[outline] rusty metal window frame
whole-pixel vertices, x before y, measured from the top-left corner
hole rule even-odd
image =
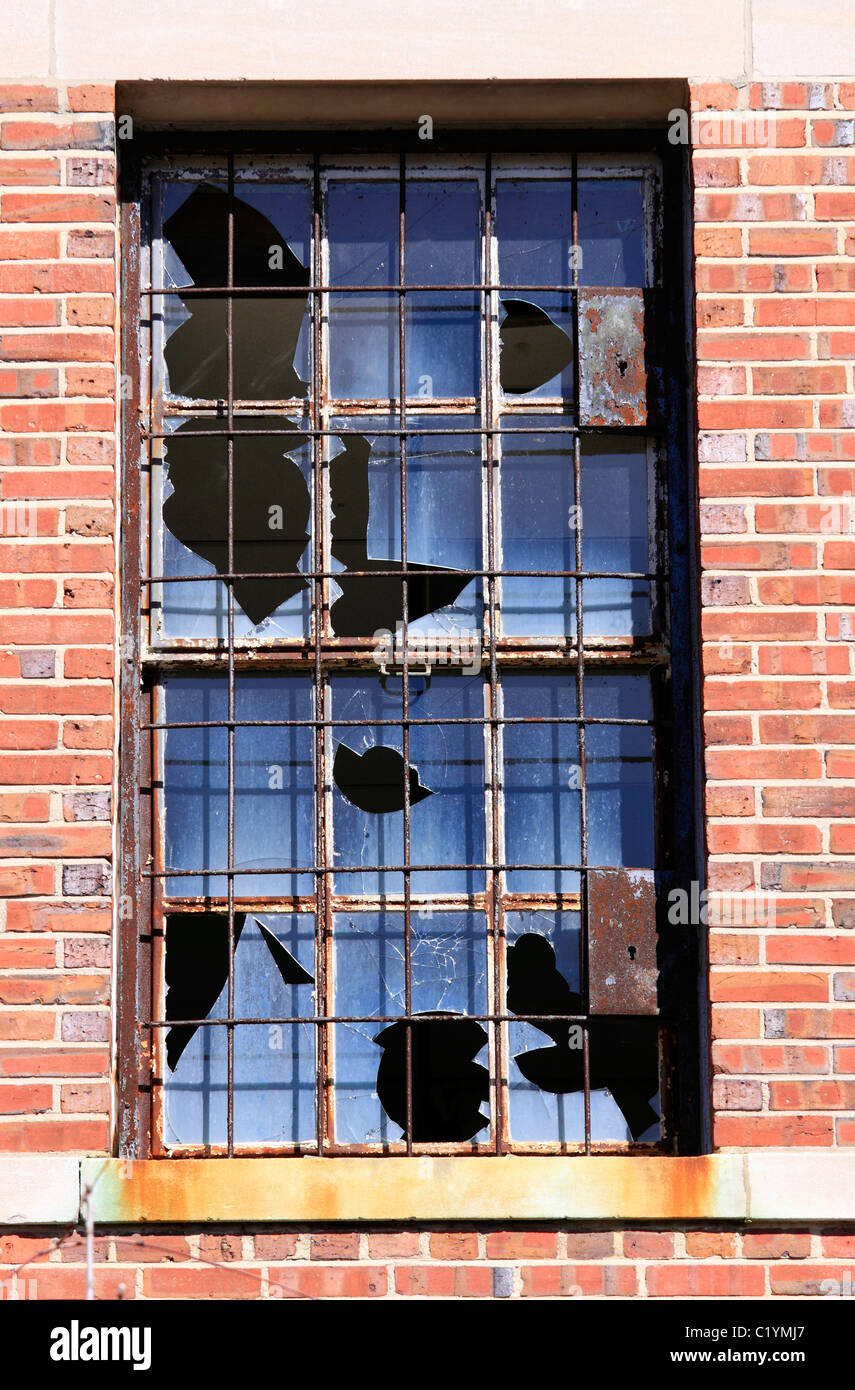
[[[162,1038],[167,1024],[163,1012],[163,944],[166,874],[157,832],[161,783],[158,742],[165,720],[157,679],[166,670],[221,672],[229,684],[229,806],[234,801],[234,676],[239,669],[306,670],[313,676],[316,787],[324,788],[332,717],[327,695],[329,673],[366,667],[374,639],[336,639],[322,625],[332,580],[322,524],[314,529],[311,580],[313,620],[310,639],[248,645],[233,638],[234,597],[230,594],[227,644],[165,642],[146,625],[157,577],[149,561],[151,458],[163,436],[162,402],[151,402],[148,310],[156,290],[145,257],[151,234],[147,177],[150,169],[211,169],[225,175],[232,200],[236,173],[247,159],[272,170],[310,159],[313,171],[311,435],[314,453],[313,517],[326,515],[324,440],[334,415],[400,414],[404,647],[407,635],[406,477],[407,445],[406,344],[404,238],[406,172],[424,153],[410,133],[352,140],[303,136],[141,138],[123,167],[123,346],[126,394],[123,425],[122,758],[119,1047],[120,1150],[127,1155],[189,1157],[210,1153],[439,1154],[690,1152],[699,1148],[703,1104],[696,991],[698,943],[687,934],[660,947],[663,1137],[657,1144],[591,1142],[587,1014],[583,1014],[585,1077],[585,1142],[514,1144],[506,1129],[507,1025],[522,1018],[503,1007],[504,912],[526,906],[578,909],[582,918],[583,963],[588,945],[586,895],[509,894],[500,887],[504,869],[496,778],[503,727],[507,722],[498,702],[502,670],[568,669],[576,672],[580,758],[584,770],[586,728],[599,721],[584,712],[585,670],[647,670],[653,686],[659,898],[663,885],[696,878],[692,624],[690,605],[672,602],[693,582],[686,457],[680,166],[664,140],[619,135],[523,137],[459,135],[446,141],[449,166],[462,173],[466,152],[479,151],[490,195],[484,206],[482,280],[470,288],[480,293],[484,377],[481,401],[418,401],[419,415],[476,411],[484,444],[486,563],[480,571],[488,652],[483,725],[487,746],[485,892],[442,899],[442,908],[475,907],[485,914],[491,977],[491,1005],[481,1019],[489,1032],[491,1144],[397,1142],[358,1146],[334,1142],[325,1039],[339,1017],[329,1010],[330,921],[333,907],[377,907],[375,900],[330,892],[331,857],[323,795],[317,795],[315,894],[295,906],[316,916],[316,940],[317,1140],[315,1144],[245,1146],[235,1141],[233,1115],[234,962],[235,868],[230,844],[227,899],[217,902],[229,919],[229,1018],[217,1021],[229,1034],[228,1138],[225,1145],[168,1147],[162,1139]],[[491,234],[494,149],[529,169],[555,167],[570,175],[574,205],[580,167],[645,169],[657,206],[648,250],[655,269],[645,298],[651,417],[637,426],[580,424],[578,271],[569,283],[574,339],[573,423],[568,425],[566,401],[501,401],[501,415],[555,414],[574,441],[573,496],[581,500],[581,441],[586,434],[633,433],[647,437],[655,487],[649,487],[651,562],[643,578],[650,582],[651,638],[591,638],[583,629],[583,564],[578,524],[574,571],[554,571],[575,580],[576,635],[563,641],[497,638],[497,588],[503,573],[496,556],[498,278]],[[356,171],[393,158],[399,167],[400,223],[398,278],[399,402],[333,403],[324,395],[326,265],[322,251],[322,174],[325,158]],[[409,790],[405,779],[403,887],[407,1016],[411,1017]],[[403,762],[409,763],[409,665],[401,671]],[[224,420],[232,474],[235,402],[231,382]],[[264,403],[254,414],[305,410],[305,400]],[[581,798],[582,884],[587,872],[584,790]],[[408,1029],[408,1117],[412,1112],[412,1067]],[[181,905],[198,909],[215,905],[211,899]]]

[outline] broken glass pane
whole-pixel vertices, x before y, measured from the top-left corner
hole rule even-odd
[[[646,572],[650,569],[648,531],[648,464],[646,442],[623,438],[586,438],[583,443],[581,461],[581,528],[583,567],[588,570]],[[650,630],[649,582],[644,580],[594,579],[583,581],[585,634],[614,636],[647,634]]]
[[[234,571],[282,577],[236,579],[234,637],[308,637],[311,608],[311,585],[297,573],[311,567],[311,442],[295,421],[279,416],[235,417],[236,430],[283,429],[287,434],[236,437],[233,445]],[[162,532],[155,534],[153,567],[168,576],[211,572],[212,579],[154,586],[153,608],[160,611],[163,637],[226,639],[228,632],[228,590],[214,575],[228,571],[228,449],[223,420],[195,416],[183,422],[167,421],[168,436],[164,446],[165,471],[157,466],[154,479],[162,487]]]
[[[581,855],[580,798],[581,775],[577,724],[546,723],[505,725],[503,729],[506,851],[508,864],[548,865],[579,864]],[[575,674],[543,672],[533,675],[504,675],[502,683],[503,714],[510,718],[559,718],[577,715]],[[577,870],[534,868],[508,871],[507,884],[509,892],[578,892],[580,876]]]
[[[315,1137],[316,1053],[314,1025],[302,1022],[294,1024],[240,1024],[234,1028],[234,1135],[236,1144],[311,1142]],[[314,1015],[315,921],[313,914],[266,914],[261,916],[235,915],[234,990],[235,1017],[310,1018]],[[227,1029],[219,1025],[180,1029],[174,1026],[166,1033],[164,1078],[167,1144],[225,1144],[227,1139]],[[228,1017],[228,920],[226,915],[181,913],[168,915],[166,931],[166,1017]]]
[[[588,1030],[590,1045],[591,1126],[593,1141],[658,1138],[658,1113],[650,1101],[658,1098],[659,1080],[657,1028],[653,1020],[595,1019],[586,1023],[551,1020],[509,1024],[510,1073],[509,1080],[511,1136],[518,1141],[581,1143],[584,1139],[584,1028]],[[530,912],[507,914],[507,1003],[509,1011],[520,1014],[582,1014],[579,914]]]
[[[310,728],[237,728],[235,734],[234,867],[243,871],[235,879],[236,894],[280,895],[313,893],[314,795],[313,735]],[[178,870],[225,869],[228,863],[227,825],[228,773],[227,731],[223,728],[169,728],[164,737],[164,773],[166,817],[166,868]],[[313,717],[310,678],[284,675],[237,676],[235,680],[235,715],[238,720],[308,720]],[[223,678],[169,676],[164,679],[167,721],[213,721],[227,718],[227,681]],[[168,895],[225,895],[228,881],[220,874],[190,874],[166,879]],[[254,869],[282,869],[279,873],[257,874]]]
[[[480,396],[479,350],[480,330],[480,293],[446,290],[433,292],[415,292],[407,295],[406,336],[407,395],[424,398]],[[477,284],[480,280],[480,201],[478,185],[474,180],[410,180],[406,191],[406,277],[408,284]]]
[[[330,285],[382,286],[398,283],[399,183],[385,180],[362,181],[331,179],[327,199]],[[331,293],[329,302],[330,390],[333,397],[354,399],[397,398],[399,385],[398,344],[398,295],[378,289],[376,293]]]
[[[571,570],[576,569],[574,513],[573,436],[569,434],[504,434],[501,441],[501,514],[503,567],[512,570]],[[531,577],[512,576],[501,580],[501,623],[504,636],[574,635],[575,631],[575,579],[568,577],[543,578],[533,572]],[[560,417],[504,416],[501,424],[527,429],[560,424]]]
[[[578,214],[580,251],[579,284],[585,286],[612,287],[643,287],[649,283],[646,268],[644,229],[644,182],[637,178],[606,179],[580,177],[578,187]]]
[[[231,301],[233,398],[237,400],[294,398],[306,395],[309,372],[308,296],[300,287],[309,285],[310,192],[308,185],[296,182],[277,185],[239,184],[235,191],[233,284],[268,289],[296,286],[293,295],[235,296]],[[164,189],[162,271],[169,286],[223,287],[228,282],[228,191],[222,183],[168,183]],[[163,387],[174,397],[213,401],[228,399],[228,296],[213,295],[163,296],[164,373]]]
[[[438,574],[411,575],[408,584],[408,618],[412,629],[438,638],[472,636],[480,613],[480,583],[456,572],[456,566],[478,569],[481,555],[480,439],[477,435],[415,436],[408,441],[407,479],[408,501],[408,569],[441,570]],[[334,442],[330,473],[332,519],[331,551],[336,578],[333,582],[330,621],[336,636],[374,636],[385,631],[393,636],[403,617],[403,582],[394,574],[348,576],[348,571],[401,570],[401,463],[398,437],[347,432],[354,420],[337,420],[332,428],[342,428],[340,451]],[[392,420],[377,420],[378,429],[393,428]],[[428,427],[441,429],[445,417],[436,417]],[[410,421],[418,429],[421,416]]]
[[[475,1138],[484,1143],[489,1135],[489,1107],[487,1103],[486,1032],[480,1024],[460,1016],[487,1012],[486,932],[482,913],[413,908],[411,920],[411,972],[413,1013],[442,1016],[424,1019],[413,1029],[413,1137],[416,1142]],[[406,1007],[404,917],[400,912],[337,913],[333,926],[335,1013],[368,1018],[369,1022],[335,1025],[334,1057],[336,1136],[341,1143],[399,1141],[407,1123],[404,1081],[405,1033],[404,1025],[372,1022],[372,1018],[404,1014]]]
[[[403,708],[400,679],[358,675],[333,677],[333,719],[364,720],[366,727],[333,728],[333,816],[337,893],[403,892],[403,874],[384,870],[384,865],[403,864],[403,740],[399,727],[371,724],[375,719],[400,719]],[[476,725],[437,724],[410,729],[410,786],[428,792],[410,807],[411,865],[483,863],[484,851],[483,783],[483,730]],[[480,674],[475,677],[443,675],[424,678],[413,675],[410,682],[410,713],[412,718],[483,718],[483,684]],[[484,871],[448,868],[411,874],[412,892],[438,893],[483,891]],[[386,811],[364,809],[367,800],[390,807]],[[362,806],[354,798],[354,786],[366,788],[357,794]],[[346,866],[358,872],[342,872]]]
[[[569,179],[498,179],[496,186],[496,230],[499,254],[499,280],[506,290],[499,294],[500,323],[499,375],[502,388],[507,394],[543,397],[573,397],[571,296],[566,293],[523,290],[514,295],[513,285],[572,283],[572,203]]]
[[[655,840],[652,748],[652,730],[648,725],[589,725],[586,736],[586,763],[589,864],[655,868]],[[603,718],[650,719],[652,711],[649,676],[630,673],[601,674],[588,671],[585,678],[586,715]]]
[[[506,914],[508,1011],[519,1013],[580,1013],[580,929],[578,913],[527,911]],[[577,1040],[578,1030],[571,1035],[570,1023],[546,1023],[513,1022],[508,1025],[510,1133],[514,1140],[534,1142],[561,1140],[573,1142],[584,1138],[584,1111],[577,1106],[579,1097],[548,1090],[543,1084],[556,1069],[555,1063],[563,1058],[568,1074],[572,1069],[572,1060],[568,1055],[570,1042]]]

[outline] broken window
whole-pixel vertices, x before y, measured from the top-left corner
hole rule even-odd
[[[140,792],[125,835],[125,879],[135,941],[123,974],[125,1037],[137,1043],[123,1142],[135,1153],[573,1152],[674,1146],[674,1048],[689,1049],[662,912],[663,888],[691,837],[674,817],[688,795],[688,760],[677,730],[686,681],[668,592],[685,572],[685,526],[672,493],[665,365],[658,348],[663,296],[662,158],[656,153],[427,153],[421,148],[355,155],[277,150],[268,138],[255,154],[176,147],[146,154],[125,213],[130,234],[140,213],[139,282],[127,285],[142,348],[138,398],[128,404],[125,711],[138,736],[127,744]]]

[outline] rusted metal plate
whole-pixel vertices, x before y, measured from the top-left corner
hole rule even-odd
[[[579,289],[580,423],[584,425],[644,425],[647,421],[647,374],[645,360],[645,313],[643,290],[625,288],[603,289]]]
[[[656,932],[656,894],[652,869],[591,869],[588,874],[588,952],[590,1013],[595,1014],[628,1014],[653,1015],[658,1014]]]

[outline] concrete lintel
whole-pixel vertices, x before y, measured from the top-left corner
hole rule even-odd
[[[79,1213],[79,1177],[80,1159],[73,1157],[23,1156],[0,1156],[0,1225],[12,1226],[25,1224],[29,1226],[75,1223]]]

